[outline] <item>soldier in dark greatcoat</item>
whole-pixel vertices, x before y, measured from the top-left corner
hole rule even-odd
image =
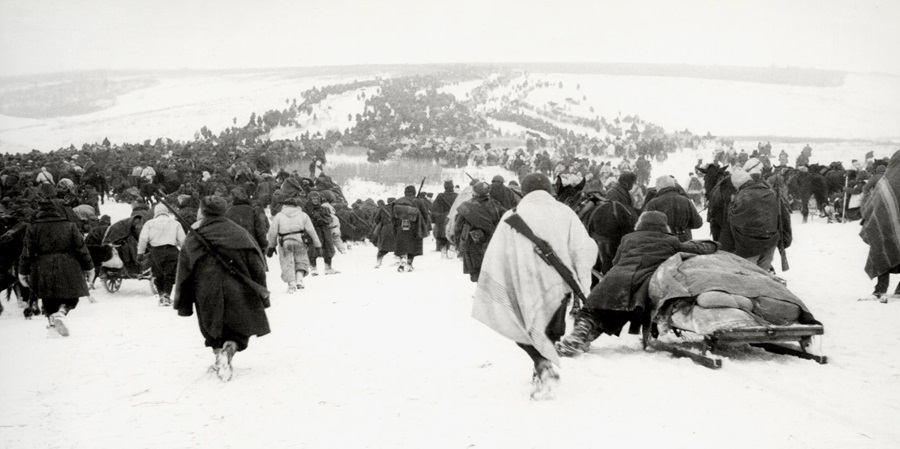
[[[458,195],[454,190],[454,183],[449,180],[444,182],[444,192],[438,194],[431,206],[431,219],[434,226],[433,231],[437,246],[437,250],[441,252],[442,258],[448,258],[448,253],[449,241],[446,234],[448,215],[451,208]]]
[[[474,195],[472,199],[461,204],[458,209],[455,226],[453,234],[456,238],[456,243],[463,260],[463,273],[469,274],[471,282],[478,282],[483,259],[492,235],[506,209],[489,195],[490,189],[486,183],[480,182],[473,186]]]
[[[65,320],[68,312],[76,307],[80,297],[89,296],[86,279],[93,279],[94,267],[89,253],[77,224],[68,220],[51,200],[45,199],[39,203],[39,211],[34,222],[26,229],[19,264],[19,277],[23,285],[30,286],[36,296],[42,300],[45,314],[48,318],[51,328],[64,337],[70,334]]]
[[[201,202],[199,219],[185,239],[184,247],[180,250],[174,300],[174,307],[180,316],[191,316],[196,308],[201,333],[207,346],[212,348],[216,359],[216,372],[222,381],[229,381],[232,375],[231,361],[234,354],[247,348],[249,337],[267,335],[270,331],[265,309],[270,306],[269,293],[266,287],[266,267],[263,254],[259,246],[246,230],[223,216],[228,206],[222,197],[206,197]]]

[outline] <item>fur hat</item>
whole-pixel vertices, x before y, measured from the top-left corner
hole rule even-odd
[[[99,222],[103,224],[109,225],[111,223],[111,219],[109,215],[104,215],[100,217]]]
[[[618,183],[622,186],[629,190],[635,183],[637,179],[635,173],[628,171],[623,171],[618,178]]]
[[[887,168],[885,165],[880,165],[875,169],[875,173],[878,174],[882,174],[886,172]]]
[[[323,204],[324,203],[334,203],[336,200],[336,195],[330,190],[323,190],[318,192],[321,195]]]
[[[655,186],[658,192],[665,188],[671,187],[675,187],[676,183],[675,179],[668,175],[657,178]]]
[[[53,185],[44,183],[38,187],[40,195],[45,199],[52,199],[57,197],[57,190]]]
[[[523,195],[526,195],[537,190],[543,190],[549,193],[552,191],[552,186],[548,177],[541,173],[531,173],[522,178],[522,183],[521,187]]]
[[[242,201],[246,201],[249,199],[245,189],[242,187],[236,187],[231,191],[232,197],[236,200]]]
[[[160,203],[155,206],[154,211],[154,217],[156,217],[163,214],[169,214],[169,210],[165,205]]]
[[[131,204],[132,208],[132,213],[139,211],[149,211],[149,206],[144,200],[140,199]]]
[[[648,211],[641,214],[635,226],[635,231],[654,231],[667,233],[671,233],[667,223],[667,217],[664,213],[657,211]]]
[[[415,186],[411,185],[409,185],[405,187],[404,192],[404,196],[415,196],[416,194],[416,190]]]
[[[215,216],[220,216],[224,214],[228,208],[228,204],[224,198],[217,196],[206,196],[201,201],[200,209],[204,216],[208,217]]]
[[[737,167],[731,175],[731,180],[733,185],[736,189],[740,189],[743,185],[752,180],[751,175],[745,171]]]
[[[764,164],[760,160],[756,158],[750,158],[744,165],[742,169],[751,175],[761,175]]]
[[[323,198],[320,192],[316,191],[312,191],[307,194],[307,200],[315,205],[317,201],[320,205],[323,201]]]
[[[478,182],[473,186],[473,190],[474,196],[479,197],[487,196],[490,191],[490,187],[488,183],[482,182]]]
[[[452,180],[446,180],[443,185],[445,192],[453,192],[454,188],[454,184]]]
[[[506,181],[505,180],[502,175],[497,175],[492,178],[492,183],[501,183],[501,184]]]

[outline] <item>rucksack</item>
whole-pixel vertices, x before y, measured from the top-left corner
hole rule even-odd
[[[407,231],[413,228],[413,223],[416,223],[418,218],[419,212],[418,208],[412,206],[400,204],[394,204],[393,208],[394,216],[400,222],[400,227],[403,231]]]

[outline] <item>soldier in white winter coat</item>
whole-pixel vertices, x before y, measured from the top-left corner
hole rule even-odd
[[[268,246],[267,257],[278,254],[281,268],[281,279],[288,284],[288,293],[293,293],[303,288],[303,279],[309,271],[310,263],[308,255],[309,244],[319,249],[322,245],[311,220],[299,205],[296,199],[289,199],[284,202],[281,210],[273,219],[267,235]]]
[[[172,306],[171,294],[175,283],[179,250],[183,245],[186,237],[183,226],[172,217],[168,208],[162,204],[158,204],[154,209],[154,218],[148,221],[141,229],[138,242],[137,253],[139,257],[147,253],[149,254],[154,281],[159,297],[159,306]]]

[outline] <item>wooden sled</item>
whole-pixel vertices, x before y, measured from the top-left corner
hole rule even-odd
[[[781,326],[760,326],[721,330],[703,336],[702,341],[697,342],[693,345],[663,342],[651,338],[649,330],[643,333],[644,346],[668,352],[677,357],[686,357],[701,365],[711,369],[718,369],[722,367],[722,359],[714,354],[719,347],[727,344],[731,345],[746,343],[776,354],[789,355],[815,361],[820,364],[827,364],[827,356],[813,354],[807,351],[813,336],[824,335],[824,329],[822,325],[798,325]],[[676,335],[686,332],[675,330]],[[645,330],[650,326],[644,326]]]

